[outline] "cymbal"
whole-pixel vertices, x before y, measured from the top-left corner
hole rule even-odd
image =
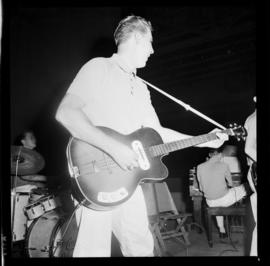
[[[25,175],[22,177],[20,178],[23,180],[33,182],[47,182],[47,177],[43,175],[36,174],[33,174],[29,175]]]
[[[45,164],[45,162],[41,154],[34,150],[29,149],[22,146],[11,146],[11,155],[10,159],[11,167],[11,174],[16,174],[16,166],[17,168],[17,174],[20,175],[29,175],[34,174],[38,172],[44,168]]]

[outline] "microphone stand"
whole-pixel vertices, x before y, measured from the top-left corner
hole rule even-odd
[[[226,128],[212,119],[208,117],[200,112],[191,107],[190,105],[186,104],[182,101],[165,92],[157,87],[148,82],[137,76],[136,77],[138,78],[144,83],[148,85],[160,93],[164,95],[172,100],[178,104],[183,106],[187,111],[191,111],[201,117],[215,125],[222,129],[226,129]]]

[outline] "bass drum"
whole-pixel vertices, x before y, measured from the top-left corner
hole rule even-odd
[[[73,251],[75,244],[78,230],[75,215],[73,217],[70,215],[65,215],[61,209],[57,209],[46,213],[34,221],[28,231],[26,240],[26,244],[27,252],[29,257],[37,258],[42,257],[72,257]]]
[[[12,196],[16,198],[11,198],[11,219],[13,220],[12,241],[16,241],[25,240],[27,228],[27,217],[24,212],[24,207],[28,205],[29,201],[29,193],[16,193],[16,194]],[[14,201],[15,203],[14,207],[13,208]]]

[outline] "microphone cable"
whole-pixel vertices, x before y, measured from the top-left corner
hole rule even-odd
[[[64,238],[64,237],[66,234],[67,230],[69,227],[73,217],[77,209],[83,204],[85,200],[83,200],[83,201],[77,204],[68,220],[67,226],[66,226],[64,231],[59,241],[57,242],[62,243]],[[61,245],[56,245],[55,249],[53,251],[53,258],[57,250]],[[80,220],[81,222],[81,217]],[[82,213],[81,214],[82,216]]]

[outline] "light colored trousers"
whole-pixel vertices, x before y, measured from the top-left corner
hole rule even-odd
[[[250,201],[253,215],[255,223],[255,225],[252,236],[251,248],[250,252],[250,256],[257,256],[257,193],[254,185],[252,180],[251,173],[251,167],[250,167],[247,178],[249,182],[251,188],[254,193],[250,196]]]
[[[222,197],[214,200],[210,200],[206,199],[208,206],[213,207],[227,207],[232,205],[243,198],[246,194],[246,193],[245,189],[243,185],[239,185],[241,186],[234,187],[229,189],[227,193]],[[224,217],[222,216],[216,216],[217,223],[219,228],[220,232],[225,232],[224,223]]]
[[[120,246],[123,256],[132,257],[153,256],[154,248],[154,243],[152,234],[150,230],[145,201],[141,186],[138,186],[131,198],[127,201],[113,210],[109,211],[96,211],[82,206],[77,209],[76,214],[76,220],[79,226],[78,237],[74,248],[73,257],[111,257],[111,243],[112,231],[120,243]]]

